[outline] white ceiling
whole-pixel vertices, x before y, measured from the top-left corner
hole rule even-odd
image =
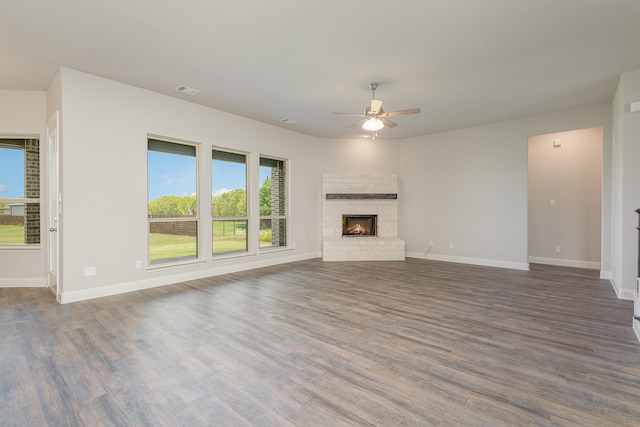
[[[318,137],[359,137],[361,129],[344,127],[358,118],[332,115],[332,111],[361,112],[370,102],[369,82],[381,82],[376,94],[386,111],[421,107],[422,114],[394,117],[397,127],[380,131],[378,138],[403,138],[574,108],[611,102],[620,74],[640,67],[640,0],[392,0],[330,0],[318,1],[288,0],[1,0],[0,5],[0,90],[46,90],[61,65]],[[172,90],[182,84],[201,90],[194,98]],[[281,124],[283,117],[298,121],[294,124]]]

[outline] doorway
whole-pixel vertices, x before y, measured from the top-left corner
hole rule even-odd
[[[59,149],[58,145],[59,141],[58,133],[59,125],[59,115],[57,111],[51,118],[48,123],[47,129],[48,135],[48,142],[47,146],[48,152],[49,187],[48,192],[48,232],[49,236],[48,243],[48,285],[50,290],[56,295],[56,298],[59,302],[61,298],[61,289],[59,277],[59,216],[61,212],[61,199],[59,189]]]
[[[534,136],[528,138],[528,263],[594,269],[601,269],[603,148],[603,127],[592,128]]]

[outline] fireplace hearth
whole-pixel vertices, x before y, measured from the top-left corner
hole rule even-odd
[[[349,236],[376,236],[376,223],[377,215],[342,215],[342,236],[348,237]]]

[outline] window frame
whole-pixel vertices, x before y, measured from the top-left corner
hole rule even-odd
[[[213,211],[213,193],[212,191],[210,203],[209,202],[211,219],[211,239],[210,254],[213,259],[242,256],[250,254],[251,252],[250,244],[253,233],[251,231],[251,199],[250,164],[250,153],[238,150],[229,149],[224,147],[212,146],[210,150],[211,154],[211,161],[223,159],[214,159],[214,152],[243,156],[244,158],[245,173],[244,177],[245,183],[245,202],[246,208],[244,216],[214,216]],[[222,221],[244,221],[246,225],[245,246],[244,250],[231,250],[215,253],[214,248],[215,240],[213,234],[214,226],[214,222],[219,222]],[[211,163],[211,174],[210,179],[213,180],[213,163]]]
[[[43,209],[42,202],[42,186],[43,182],[42,153],[42,147],[40,135],[0,135],[0,148],[14,149],[23,151],[24,161],[23,172],[24,186],[23,190],[25,193],[29,192],[27,178],[28,172],[27,161],[27,141],[32,140],[37,141],[37,156],[36,163],[38,168],[37,179],[37,191],[38,197],[30,197],[26,194],[19,198],[12,198],[0,197],[0,204],[22,204],[24,212],[23,221],[26,233],[27,229],[27,205],[37,205],[38,209],[37,226],[32,227],[37,231],[37,243],[27,243],[28,238],[24,236],[24,243],[18,244],[0,244],[0,250],[19,250],[17,251],[40,250],[43,246],[43,220],[46,221],[46,217],[43,216],[48,213]]]
[[[200,181],[200,144],[198,143],[167,137],[148,134],[146,139],[147,143],[147,197],[146,205],[147,227],[147,269],[153,269],[202,262],[201,247],[201,223],[200,218],[201,214]],[[149,146],[150,140],[171,144],[181,145],[194,148],[195,152],[195,170],[196,212],[194,216],[152,217],[149,214],[149,188],[150,184],[149,177],[149,151],[160,151],[158,150],[150,150]],[[195,248],[196,252],[195,257],[183,258],[163,258],[156,260],[151,260],[151,224],[166,223],[171,222],[180,222],[191,223],[195,222]]]
[[[288,249],[290,248],[290,241],[289,237],[290,221],[289,215],[290,209],[290,202],[289,198],[290,190],[290,175],[289,171],[290,167],[290,161],[287,159],[275,156],[264,154],[259,154],[258,171],[263,165],[263,159],[269,161],[282,162],[284,176],[284,180],[281,185],[284,192],[285,201],[284,204],[284,215],[273,215],[273,209],[271,215],[259,215],[258,226],[258,252],[269,252]],[[261,246],[259,238],[260,225],[264,219],[272,221],[271,228],[273,230],[273,220],[284,220],[284,236],[285,244],[276,246]],[[258,191],[259,192],[262,185],[260,181]],[[260,202],[258,196],[258,212]],[[261,176],[259,172],[257,176]],[[273,183],[273,175],[271,178]]]

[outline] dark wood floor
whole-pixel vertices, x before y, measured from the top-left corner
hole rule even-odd
[[[45,289],[0,289],[0,426],[178,426],[225,425],[286,426],[368,425],[385,426],[473,425],[608,426],[640,425],[640,346],[631,328],[632,302],[617,299],[609,283],[592,271],[535,266],[528,272],[409,259],[405,261],[334,263],[311,260],[60,306]]]

